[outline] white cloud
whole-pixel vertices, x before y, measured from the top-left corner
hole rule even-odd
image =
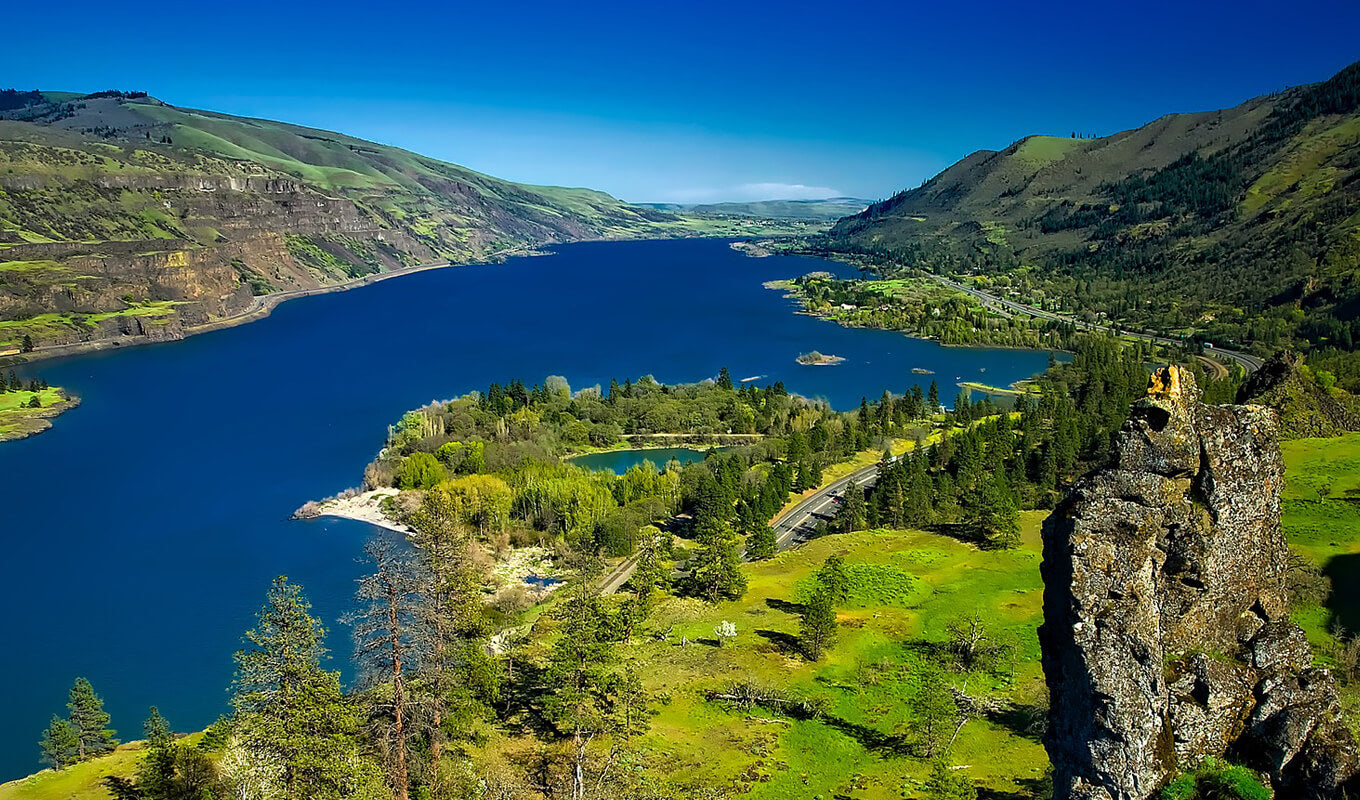
[[[746,202],[768,200],[800,200],[821,199],[841,196],[840,192],[834,188],[774,182],[744,184],[723,188],[708,188],[678,189],[663,193],[657,201],[681,203]]]

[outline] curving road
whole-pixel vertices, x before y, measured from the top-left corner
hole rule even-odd
[[[1080,329],[1095,331],[1110,331],[1108,327],[1093,324],[1051,311],[1036,308],[973,288],[941,275],[924,272],[930,278],[946,286],[967,294],[977,299],[986,307],[1007,316],[1011,316],[1015,313],[1022,313],[1033,317],[1073,324]],[[1206,354],[1239,364],[1248,375],[1261,367],[1264,359],[1239,351],[1215,346],[1206,350]],[[1120,335],[1165,345],[1184,345],[1184,340],[1119,329]]]
[[[771,523],[776,535],[776,551],[780,551],[804,542],[812,537],[819,522],[830,520],[838,509],[836,500],[842,497],[847,484],[854,481],[863,489],[872,486],[877,481],[879,465],[875,463],[819,488],[814,492],[774,518]],[[613,594],[623,587],[636,569],[638,557],[632,557],[622,562],[607,573],[601,583],[601,593],[605,595]]]

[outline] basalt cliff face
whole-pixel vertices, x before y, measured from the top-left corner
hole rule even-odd
[[[238,316],[262,305],[257,296],[334,286],[421,265],[482,262],[542,245],[582,240],[671,235],[675,216],[653,209],[635,207],[591,190],[517,184],[403,150],[331,132],[170,106],[140,93],[103,92],[92,95],[0,92],[0,355],[31,341],[37,348],[103,340],[178,338],[186,328]]]
[[[1283,483],[1276,414],[1263,406],[1205,406],[1190,374],[1171,366],[1154,374],[1148,397],[1136,403],[1117,439],[1111,465],[1083,479],[1044,524],[1044,621],[1039,634],[1052,707],[1046,745],[1055,767],[1055,800],[1142,800],[1155,796],[1171,777],[1214,755],[1243,763],[1268,775],[1282,798],[1336,798],[1356,791],[1357,746],[1342,721],[1331,676],[1312,666],[1308,642],[1287,614],[1287,547],[1280,525],[1280,493]]]

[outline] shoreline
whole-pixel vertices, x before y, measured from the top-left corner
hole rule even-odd
[[[123,337],[41,346],[30,352],[0,357],[0,366],[8,367],[111,350],[181,341],[194,335],[227,329],[267,318],[277,306],[287,301],[312,296],[352,290],[402,276],[438,269],[472,266],[497,266],[514,257],[551,256],[541,248],[584,243],[654,241],[693,239],[733,239],[731,234],[693,235],[678,234],[674,235],[640,235],[628,237],[600,237],[573,239],[568,241],[529,244],[488,254],[479,260],[425,264],[361,277],[329,285],[271,293],[254,297],[249,307],[240,313],[196,325],[182,327],[181,335],[171,338]]]
[[[21,413],[0,412],[0,443],[20,441],[42,434],[51,429],[54,424],[52,420],[78,407],[81,401],[79,397],[72,396],[61,400],[58,404],[45,406],[35,409],[12,409]],[[16,430],[7,432],[3,430],[4,425],[16,425]]]
[[[119,349],[180,341],[194,335],[226,329],[265,319],[282,303],[300,298],[356,289],[394,278],[431,270],[465,266],[488,266],[502,263],[498,261],[427,264],[365,276],[330,285],[272,293],[253,298],[250,306],[240,313],[197,325],[185,326],[181,329],[182,335],[172,338],[156,339],[145,337],[114,338],[39,347],[33,351],[17,356],[11,363],[15,365],[34,363],[51,359]],[[507,257],[515,255],[532,255],[535,248],[529,250],[505,253]]]
[[[416,533],[413,529],[388,517],[382,509],[382,500],[397,496],[399,490],[392,488],[383,488],[350,494],[344,493],[340,496],[319,501],[309,501],[292,514],[291,520],[314,520],[323,517],[331,517],[367,523],[409,537]]]

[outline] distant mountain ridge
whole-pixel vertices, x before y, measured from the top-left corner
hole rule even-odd
[[[320,287],[423,264],[485,262],[508,252],[559,242],[669,234],[678,219],[660,210],[632,206],[596,190],[519,185],[396,148],[302,126],[174,107],[139,92],[108,91],[89,94],[0,91],[0,351],[17,347],[27,336],[36,346],[120,337],[177,338],[185,327],[241,314],[259,294]]]
[[[666,203],[645,203],[641,205],[664,211],[681,211],[698,214],[748,217],[770,219],[816,221],[833,221],[862,211],[871,205],[871,201],[848,197],[835,197],[820,199],[800,200],[778,199],[759,201],[688,204]]]
[[[830,250],[866,253],[902,266],[1001,276],[1021,294],[1065,300],[1072,307],[1106,312],[1115,321],[1270,349],[1287,342],[1352,350],[1360,342],[1360,65],[1354,64],[1326,81],[1251,100],[1226,110],[1166,115],[1137,129],[1095,139],[1029,136],[1000,151],[978,151],[916,188],[905,191],[837,223],[823,243]]]

